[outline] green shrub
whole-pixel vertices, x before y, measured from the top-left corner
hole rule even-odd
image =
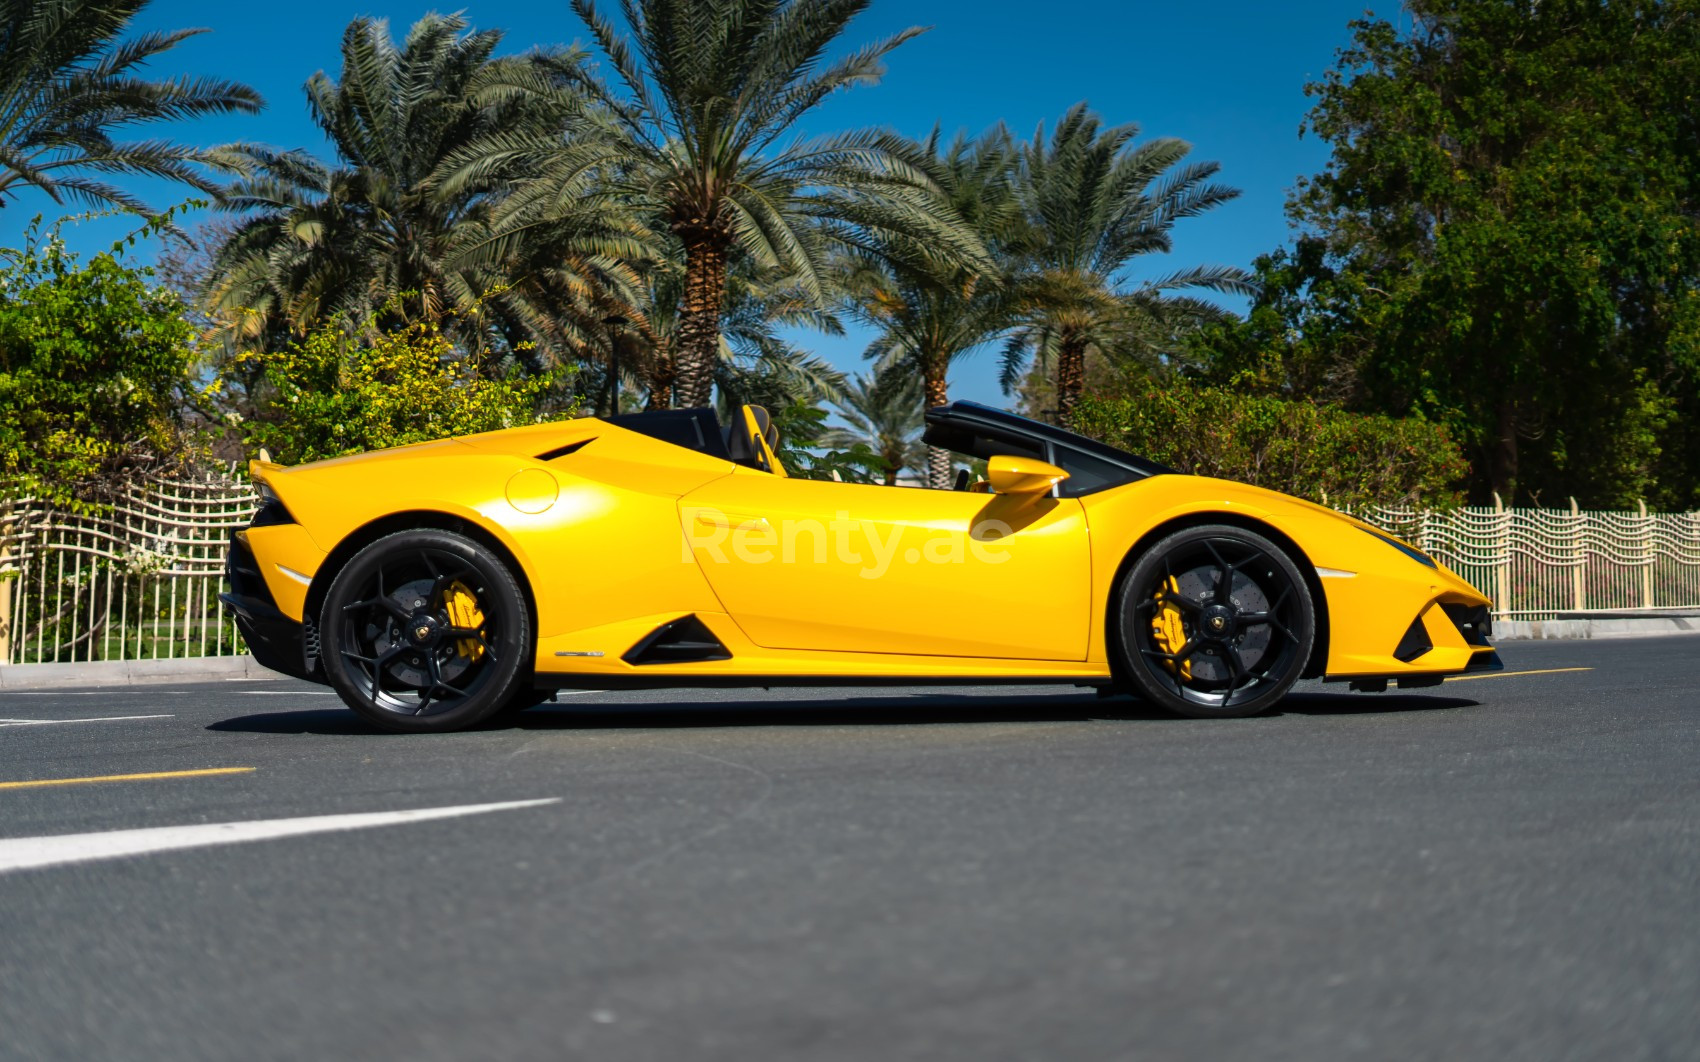
[[[152,283],[152,270],[128,267],[118,257],[119,247],[81,264],[53,232],[39,240],[32,225],[21,249],[0,249],[0,488],[13,493],[32,494],[59,505],[82,508],[105,487],[141,468],[168,466],[183,458],[189,449],[179,424],[188,386],[193,332],[178,296]]]
[[[1120,398],[1083,398],[1075,410],[1072,427],[1079,432],[1190,473],[1246,482],[1339,507],[1371,504],[1446,507],[1459,503],[1454,485],[1468,473],[1468,465],[1443,426],[1419,420],[1349,413],[1334,407],[1270,396],[1254,396],[1178,383],[1164,383]]]
[[[340,320],[329,320],[290,347],[271,353],[249,352],[238,357],[222,379],[260,377],[248,397],[249,417],[237,426],[249,449],[267,449],[274,461],[293,464],[577,415],[577,398],[564,392],[571,373],[536,375],[494,372],[481,359],[460,352],[434,322],[417,323],[392,331],[351,335]]]

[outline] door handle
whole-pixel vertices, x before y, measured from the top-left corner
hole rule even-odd
[[[765,517],[750,514],[728,513],[717,510],[707,510],[699,509],[694,512],[695,522],[699,525],[711,529],[740,530],[755,531],[771,529]]]

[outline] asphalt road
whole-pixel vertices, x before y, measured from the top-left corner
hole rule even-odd
[[[516,728],[427,738],[371,733],[318,688],[282,681],[82,693],[0,694],[0,783],[234,768],[244,772],[0,789],[0,1059],[705,1059],[1700,1059],[1700,638],[1505,645],[1509,673],[1409,694],[1366,695],[1310,686],[1273,717],[1216,723],[1158,718],[1133,701],[1046,690],[987,689],[586,694],[527,714]],[[4,861],[47,836],[553,799],[555,804],[6,871]]]

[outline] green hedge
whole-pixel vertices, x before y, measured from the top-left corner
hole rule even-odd
[[[1116,398],[1084,397],[1075,409],[1071,425],[1076,431],[1190,473],[1246,482],[1339,507],[1376,503],[1449,507],[1460,501],[1454,487],[1469,471],[1460,449],[1442,426],[1423,421],[1357,414],[1326,405],[1173,383]]]
[[[254,415],[239,426],[250,452],[266,448],[274,460],[287,465],[575,416],[578,401],[562,389],[571,382],[571,372],[530,376],[489,374],[479,358],[462,356],[436,322],[419,322],[380,332],[373,322],[352,337],[340,319],[329,319],[301,340],[278,352],[246,352],[236,360],[215,391],[235,375],[259,373],[265,386],[248,396]]]
[[[189,378],[194,333],[178,297],[152,283],[151,270],[127,267],[115,251],[98,254],[83,265],[53,232],[42,238],[31,224],[21,248],[0,248],[0,493],[31,494],[61,506],[84,508],[89,498],[139,468],[169,468],[187,453],[188,443],[180,431],[179,409]]]

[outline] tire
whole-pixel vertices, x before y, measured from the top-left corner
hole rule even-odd
[[[557,692],[553,689],[533,689],[522,680],[507,702],[495,712],[486,718],[487,723],[498,724],[511,723],[523,712],[543,704],[554,698]]]
[[[525,598],[511,570],[485,546],[460,535],[434,528],[393,533],[361,549],[333,580],[322,609],[320,626],[325,674],[346,705],[373,724],[392,731],[415,733],[448,732],[476,725],[509,705],[530,673],[533,640]]]
[[[1270,709],[1290,691],[1308,662],[1315,634],[1315,607],[1301,573],[1286,552],[1259,534],[1227,524],[1188,528],[1165,537],[1139,557],[1121,581],[1118,603],[1122,662],[1135,693],[1171,713],[1194,718],[1236,718],[1257,715]]]

